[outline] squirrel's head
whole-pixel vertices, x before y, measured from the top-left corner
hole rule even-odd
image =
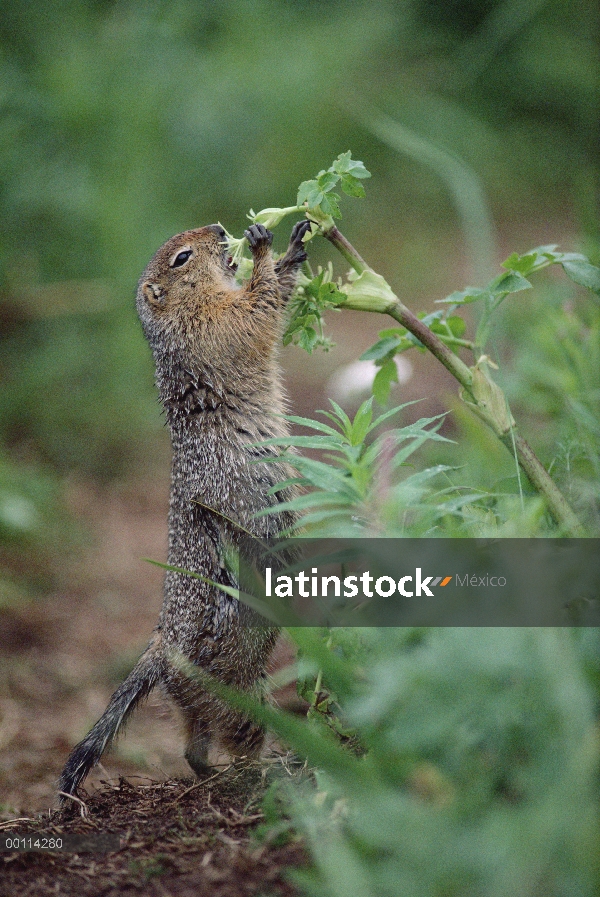
[[[159,331],[165,336],[170,332],[175,338],[178,333],[185,336],[198,320],[211,314],[211,302],[220,292],[235,289],[235,268],[228,253],[226,232],[220,225],[214,224],[177,234],[161,246],[147,266],[139,282],[137,297],[137,309],[145,331],[149,339]]]

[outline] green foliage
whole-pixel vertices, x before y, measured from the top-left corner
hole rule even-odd
[[[484,289],[468,288],[460,292],[455,292],[439,302],[456,306],[483,300],[490,302],[492,311],[496,309],[508,295],[530,289],[532,285],[525,275],[529,275],[555,264],[560,264],[567,275],[575,282],[600,295],[600,269],[592,264],[582,253],[563,253],[554,251],[558,248],[554,245],[539,247],[521,256],[514,252],[502,265],[508,271],[495,277]]]
[[[310,280],[305,277],[301,278],[299,287],[289,304],[289,321],[283,337],[283,344],[287,345],[291,343],[305,349],[310,355],[317,346],[327,351],[333,345],[330,339],[324,336],[324,328],[323,314],[326,309],[336,307],[345,301],[346,297],[333,280],[331,266],[326,270],[322,270]]]
[[[507,306],[495,322],[494,339],[500,353],[511,356],[511,364],[506,366],[503,383],[515,415],[526,415],[541,456],[566,495],[587,520],[592,532],[597,532],[600,521],[600,387],[600,305],[586,294],[558,281],[548,286],[541,294],[534,293],[526,306],[516,303]]]
[[[360,161],[351,159],[351,151],[340,154],[329,169],[320,171],[315,179],[305,181],[300,184],[297,195],[297,202],[298,206],[306,203],[309,212],[319,211],[322,216],[330,216],[334,218],[342,218],[339,206],[340,194],[333,192],[333,188],[340,182],[342,190],[348,195],[358,197],[365,197],[365,190],[359,180],[369,178],[371,174]]]
[[[600,294],[600,268],[591,264],[585,256],[579,253],[564,253],[556,252],[556,244],[539,247],[521,256],[516,253],[512,253],[502,266],[510,272],[517,272],[523,275],[528,275],[554,264],[560,264],[574,282]]]
[[[274,714],[270,723],[303,755],[321,755],[316,787],[284,792],[290,816],[308,840],[316,870],[297,876],[306,893],[320,897],[352,893],[355,897],[448,894],[492,897],[578,894],[593,895],[598,863],[595,777],[598,760],[593,695],[584,675],[579,641],[568,631],[517,629],[447,629],[443,630],[362,630],[363,658],[329,651],[319,631],[292,630],[304,657],[320,665],[324,679],[334,683],[345,724],[356,732],[364,753],[341,765],[325,748],[331,736],[319,727],[311,729],[309,751]]]
[[[595,266],[581,253],[561,253],[555,251],[557,247],[553,245],[539,247],[521,256],[514,252],[502,265],[508,271],[496,277],[483,289],[468,288],[463,291],[454,293],[439,302],[449,304],[453,307],[483,300],[484,308],[475,339],[479,350],[483,350],[489,338],[491,325],[491,317],[507,296],[531,289],[532,285],[525,275],[529,275],[555,264],[560,264],[567,275],[572,281],[585,287],[600,296],[600,268]]]
[[[371,176],[361,161],[351,159],[351,154],[349,150],[337,158],[327,172],[321,171],[316,179],[303,182],[299,187],[296,206],[281,208],[268,208],[256,213],[250,209],[249,219],[270,228],[276,227],[287,215],[303,210],[313,225],[304,238],[308,242],[316,233],[324,233],[333,223],[333,217],[341,217],[338,204],[340,195],[332,192],[334,186],[340,181],[344,192],[351,196],[365,197],[365,192],[359,180]],[[334,283],[331,261],[325,269],[320,269],[316,276],[300,276],[297,290],[289,304],[288,325],[283,336],[283,345],[296,344],[311,354],[315,348],[320,347],[326,351],[332,347],[332,341],[324,336],[324,322],[323,315],[326,309],[345,304],[350,307],[348,301],[360,289],[359,278],[354,277],[350,283],[342,287],[341,279]],[[228,234],[229,247],[241,278],[248,275],[251,262],[243,256],[246,246],[246,238],[238,239]],[[372,280],[379,277],[372,272],[365,272]],[[367,293],[369,288],[377,290],[377,283],[367,285]]]
[[[380,331],[378,341],[361,355],[361,361],[373,360],[379,369],[373,382],[373,395],[380,405],[386,405],[391,386],[397,379],[397,371],[394,357],[409,349],[416,348],[424,352],[425,348],[417,338],[403,327],[392,327]],[[473,348],[473,343],[462,338],[466,328],[465,320],[451,312],[439,311],[417,316],[448,345],[458,347]]]
[[[555,244],[535,249],[523,255],[513,254],[502,264],[506,272],[495,277],[483,288],[469,287],[461,291],[456,291],[437,302],[449,306],[448,310],[417,315],[447,345],[453,347],[455,351],[464,347],[481,355],[490,337],[492,317],[507,296],[532,289],[533,285],[525,276],[535,273],[552,265],[559,264],[572,281],[599,295],[600,283],[600,269],[592,264],[582,253],[557,253]],[[378,402],[383,405],[387,402],[392,383],[397,379],[394,356],[412,348],[417,348],[424,351],[424,347],[417,337],[402,327],[382,329],[379,341],[362,354],[361,360],[373,360],[380,369],[377,374],[373,386],[373,393]],[[467,325],[464,319],[455,314],[455,308],[471,304],[479,301],[484,305],[474,341],[464,339]]]
[[[369,399],[360,406],[352,421],[338,404],[331,400],[332,412],[322,412],[330,423],[296,416],[286,416],[290,422],[313,430],[318,435],[295,435],[263,441],[260,445],[317,450],[323,453],[322,460],[289,453],[276,456],[273,460],[285,459],[299,473],[295,483],[308,490],[288,501],[259,513],[266,515],[288,510],[301,514],[300,519],[285,535],[298,530],[313,535],[364,535],[378,532],[382,477],[395,475],[398,470],[425,441],[449,441],[437,432],[445,415],[421,419],[407,426],[387,431],[369,443],[365,441],[372,432],[407,406],[393,408],[373,419],[373,399]],[[440,473],[444,467],[419,473],[422,482]],[[270,491],[277,493],[284,484],[279,484]]]

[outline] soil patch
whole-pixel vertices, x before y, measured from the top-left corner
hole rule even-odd
[[[62,838],[64,843],[73,835],[85,837],[94,852],[65,850],[20,852],[14,851],[1,854],[0,896],[23,897],[106,895],[178,895],[224,897],[259,895],[294,897],[300,893],[289,880],[290,869],[308,862],[301,842],[291,836],[285,844],[256,839],[256,830],[264,818],[259,805],[268,779],[279,772],[289,775],[285,756],[268,762],[236,763],[202,781],[131,782],[121,778],[117,785],[105,784],[90,796],[85,795],[85,806],[76,804],[33,820],[0,824],[1,843],[8,837]]]

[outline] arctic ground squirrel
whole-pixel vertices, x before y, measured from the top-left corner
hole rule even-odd
[[[226,546],[248,544],[248,532],[264,542],[294,522],[290,512],[256,517],[256,512],[292,497],[292,486],[275,495],[268,490],[292,476],[284,461],[260,462],[275,449],[255,445],[263,440],[287,435],[285,402],[277,356],[286,304],[294,289],[299,268],[307,256],[302,239],[310,224],[303,220],[294,226],[286,254],[275,263],[271,252],[272,234],[260,224],[251,225],[245,233],[254,261],[249,282],[239,288],[226,245],[226,233],[220,225],[209,225],[174,236],[157,251],[138,282],[137,309],[156,364],[156,381],[170,431],[173,453],[169,521],[168,564],[197,573],[217,583],[237,586],[224,556]],[[252,610],[207,582],[170,570],[165,576],[163,608],[150,644],[122,685],[115,691],[104,714],[69,756],[60,780],[60,791],[73,795],[138,703],[157,685],[171,698],[182,714],[185,730],[185,758],[198,777],[208,772],[208,749],[214,742],[233,756],[259,757],[264,738],[263,728],[210,693],[185,667],[189,662],[224,684],[261,695],[266,666],[279,632],[274,626],[250,626]]]

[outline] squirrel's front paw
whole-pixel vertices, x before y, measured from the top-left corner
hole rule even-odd
[[[295,244],[302,244],[302,239],[311,226],[311,221],[304,219],[295,224],[290,235],[290,245]]]
[[[304,236],[310,228],[311,222],[305,219],[296,223],[293,228],[290,237],[290,241],[287,253],[288,259],[296,263],[301,263],[307,259],[306,247],[302,240]]]
[[[274,235],[261,224],[253,224],[243,233],[248,242],[251,251],[254,256],[258,252],[266,250],[271,246]]]

